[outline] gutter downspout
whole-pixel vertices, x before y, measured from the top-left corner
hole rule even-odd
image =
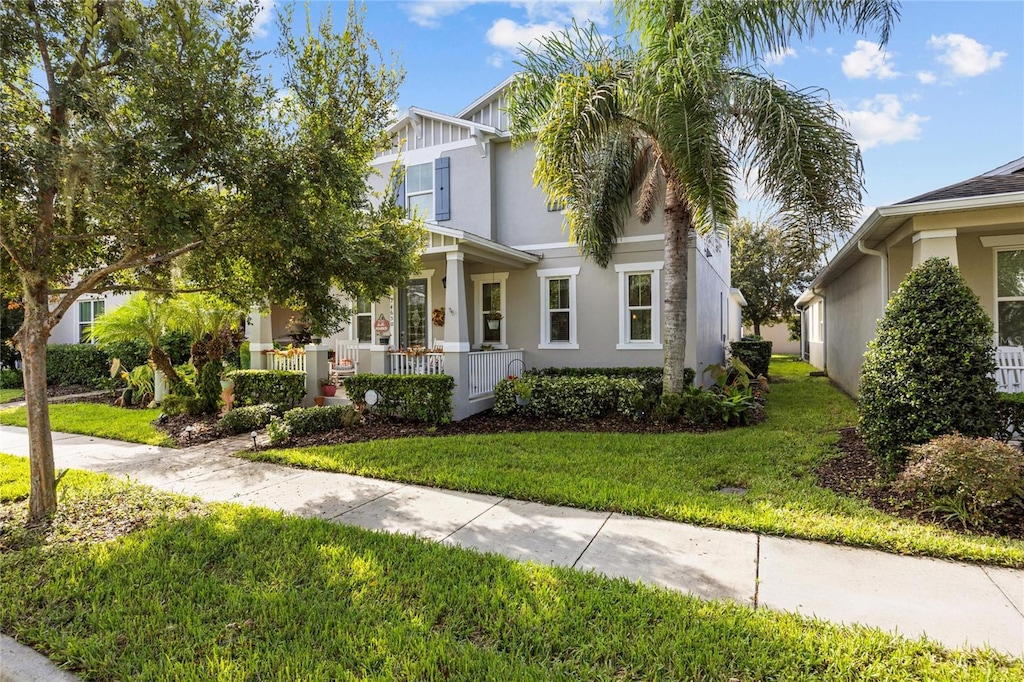
[[[888,284],[889,276],[888,259],[887,254],[881,251],[867,248],[863,239],[857,242],[858,251],[866,255],[879,257],[881,261],[881,301],[882,305],[881,309],[884,313],[888,300]]]

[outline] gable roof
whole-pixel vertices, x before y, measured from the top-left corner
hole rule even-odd
[[[897,205],[913,204],[946,199],[955,199],[993,195],[1024,191],[1024,156],[1014,161],[972,178],[901,201]]]

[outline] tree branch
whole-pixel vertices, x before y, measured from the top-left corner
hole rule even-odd
[[[8,253],[12,260],[22,272],[28,270],[28,266],[25,260],[22,258],[15,252],[14,247],[1,231],[0,234],[0,246]]]

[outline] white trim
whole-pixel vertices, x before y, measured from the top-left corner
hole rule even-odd
[[[505,79],[500,83],[457,113],[458,118],[466,120],[464,117],[473,113],[491,100],[495,98],[504,90],[508,87],[515,78],[515,73]]]
[[[474,298],[472,309],[474,321],[473,326],[473,336],[477,346],[487,343],[491,343],[496,350],[508,350],[507,339],[508,314],[507,310],[508,272],[493,272],[495,273],[474,274],[469,276],[473,284]],[[488,342],[484,340],[483,299],[482,286],[486,284],[496,283],[500,285],[499,311],[504,316],[499,323],[500,340],[496,342]]]
[[[411,200],[415,197],[424,197],[429,195],[429,200],[426,213],[418,216],[423,221],[432,221],[435,217],[435,180],[434,176],[435,162],[429,160],[421,162],[411,163],[407,161],[404,166],[405,188],[405,207],[407,214],[413,214]],[[409,172],[412,167],[421,167],[428,166],[428,173],[430,184],[430,190],[418,190],[414,192],[410,190],[409,179]]]
[[[991,248],[1002,247],[1019,247],[1012,250],[1020,250],[1020,247],[1024,247],[1024,234],[1012,234],[1010,235],[984,236],[980,237],[981,244],[985,247]]]
[[[993,266],[993,312],[992,317],[994,333],[994,345],[1018,345],[1016,344],[1004,344],[1000,343],[999,317],[999,306],[1000,302],[1017,302],[1024,301],[1024,296],[1000,296],[999,291],[999,255],[1000,253],[1024,250],[1024,246],[1015,247],[1009,246],[1002,248],[993,248],[993,254],[992,258]]]
[[[982,174],[982,177],[988,177],[1004,175],[1008,175],[1024,168],[1024,157],[1022,157]]]
[[[922,240],[930,239],[951,238],[957,238],[958,230],[954,228],[952,229],[927,230],[914,233],[911,242],[916,243]]]
[[[568,248],[575,248],[577,244],[570,241],[563,242],[555,242],[521,245],[516,245],[511,247],[522,251],[548,250]],[[622,237],[616,239],[616,244],[641,243],[664,241],[664,235],[660,234],[653,235],[641,235]]]
[[[660,279],[664,261],[655,262],[616,264],[615,269],[618,275],[618,337],[617,350],[663,350],[661,338],[661,321],[662,295]],[[628,278],[632,274],[651,274],[651,318],[651,340],[630,340],[629,333]]]
[[[471,351],[471,345],[467,342],[454,342],[442,341],[441,345],[443,352],[447,353],[454,352],[467,353]]]
[[[389,163],[393,164],[400,159],[404,161],[403,165],[414,165],[445,156],[447,152],[477,146],[477,140],[472,137],[466,140],[460,140],[421,148],[386,154],[375,157],[370,166],[379,166]],[[405,139],[401,137],[400,142]]]
[[[554,268],[537,270],[536,274],[540,280],[540,341],[537,349],[552,350],[578,350],[577,324],[578,308],[576,285],[576,280],[582,268],[577,267]],[[553,279],[569,279],[569,339],[565,342],[554,342],[550,340],[549,281]]]

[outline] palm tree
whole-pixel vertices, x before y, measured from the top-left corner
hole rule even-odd
[[[90,339],[95,341],[101,346],[112,343],[128,343],[142,341],[150,346],[150,360],[156,369],[161,370],[172,385],[181,381],[166,350],[161,346],[161,337],[167,328],[170,312],[170,305],[141,291],[133,295],[120,306],[97,317],[94,321],[89,332]]]
[[[665,352],[664,391],[679,392],[683,387],[687,292],[687,247],[691,231],[723,234],[737,213],[734,185],[743,168],[756,169],[764,193],[779,203],[782,223],[790,234],[818,245],[848,231],[860,209],[862,165],[856,142],[840,125],[840,117],[818,90],[794,90],[759,67],[762,55],[785,49],[792,41],[829,26],[861,32],[876,30],[883,45],[899,12],[893,0],[618,0],[618,7],[628,21],[630,43],[609,42],[591,23],[544,39],[536,50],[526,50],[519,64],[523,69],[510,88],[508,108],[515,144],[536,143],[534,178],[551,200],[565,203],[567,225],[582,254],[605,268],[634,208],[640,221],[649,223],[659,204],[664,206],[665,264]]]
[[[237,329],[244,312],[237,307],[209,294],[203,293],[184,293],[169,300],[170,306],[168,324],[171,329],[187,333],[192,341],[191,348],[191,361],[198,371],[208,361],[219,362],[230,347],[233,330]]]

